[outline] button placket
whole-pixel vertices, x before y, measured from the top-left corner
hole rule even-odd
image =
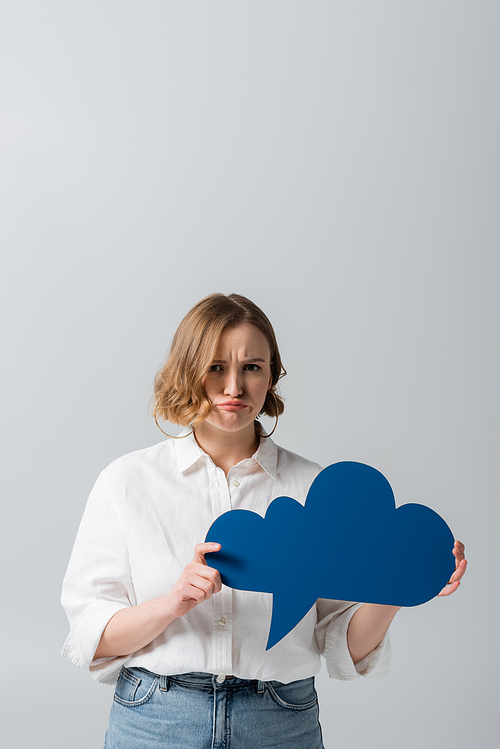
[[[219,616],[216,622],[216,631],[215,636],[219,643],[219,653],[218,668],[226,673],[232,673],[232,628],[231,624],[232,618],[232,597],[233,593],[231,589],[224,586],[219,595],[221,598],[221,607],[219,611]]]
[[[214,673],[224,677],[219,683],[223,683],[226,674],[232,672],[232,629],[231,625],[232,613],[232,589],[223,586],[221,591],[212,597],[213,607],[213,655]],[[216,479],[214,489],[217,494],[217,510],[219,515],[232,509],[230,486],[221,468],[216,468]]]

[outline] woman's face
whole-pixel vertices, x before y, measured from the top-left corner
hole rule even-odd
[[[252,425],[262,408],[272,380],[270,357],[270,348],[266,337],[262,332],[252,325],[244,323],[233,327],[226,328],[221,335],[214,360],[209,370],[202,380],[202,385],[213,407],[212,412],[205,421],[212,426],[227,431],[238,431]]]

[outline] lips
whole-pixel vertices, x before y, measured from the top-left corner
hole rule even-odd
[[[223,410],[228,411],[240,411],[245,409],[249,406],[236,401],[234,402],[225,402],[217,405],[217,407]]]

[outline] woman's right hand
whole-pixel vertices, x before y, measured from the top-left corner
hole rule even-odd
[[[167,607],[173,618],[181,617],[200,603],[211,598],[213,594],[219,592],[222,586],[219,572],[206,564],[205,554],[217,551],[221,548],[219,543],[200,543],[195,546],[194,559],[184,569],[180,577],[166,598]]]
[[[112,657],[129,655],[136,652],[149,644],[155,639],[177,618],[183,615],[200,603],[221,590],[222,585],[218,571],[208,566],[205,561],[204,554],[220,550],[220,544],[212,543],[203,543],[196,546],[193,561],[185,567],[179,579],[170,592],[164,596],[133,606],[122,608],[110,618],[103,632],[93,660]]]

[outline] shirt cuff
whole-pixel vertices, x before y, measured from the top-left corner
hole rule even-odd
[[[361,660],[354,664],[347,645],[347,630],[351,619],[356,610],[363,604],[358,604],[350,607],[342,614],[328,624],[325,632],[324,655],[329,677],[341,680],[351,680],[361,677],[371,677],[387,675],[389,670],[391,654],[389,632],[387,632],[380,644],[369,653]]]
[[[94,655],[105,627],[114,614],[129,606],[114,601],[96,600],[89,604],[84,610],[71,630],[63,646],[62,655],[75,665],[89,669],[93,677],[99,682],[111,685],[115,684],[121,667],[131,656],[115,656],[93,660]]]

